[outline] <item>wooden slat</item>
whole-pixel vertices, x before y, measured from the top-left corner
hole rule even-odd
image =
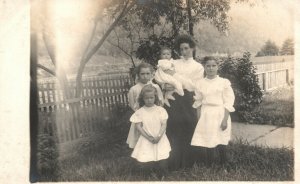
[[[84,90],[81,98],[65,99],[62,94],[62,91],[56,87],[54,83],[39,84],[39,105],[40,113],[44,118],[40,120],[42,131],[45,133],[54,133],[58,138],[58,142],[63,142],[75,140],[81,136],[88,136],[90,131],[94,131],[100,127],[99,124],[107,122],[102,119],[112,118],[112,110],[119,105],[128,104],[127,97],[128,88],[129,88],[131,84],[130,77],[123,75],[109,76],[105,78],[93,78],[83,81],[83,88]],[[70,82],[70,90],[74,94],[75,86],[75,82]],[[105,126],[114,126],[117,124],[105,124]]]
[[[113,95],[108,93],[107,91],[105,94],[101,95],[94,96],[90,97],[86,96],[81,98],[77,98],[69,99],[63,101],[57,102],[52,102],[43,104],[39,104],[39,108],[52,106],[58,104],[63,104],[67,103],[69,104],[79,102],[83,100],[94,99],[94,98],[109,97],[116,95],[119,95],[124,93],[122,92],[114,93]]]

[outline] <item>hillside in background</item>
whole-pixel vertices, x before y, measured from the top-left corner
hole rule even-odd
[[[207,21],[202,21],[195,25],[194,30],[195,37],[199,51],[198,55],[202,56],[214,54],[221,54],[226,53],[233,55],[238,55],[248,50],[253,56],[257,53],[267,40],[274,41],[278,47],[281,47],[285,39],[294,37],[294,26],[293,5],[291,0],[286,1],[274,0],[265,0],[263,1],[257,1],[258,3],[253,6],[246,4],[241,4],[233,3],[229,12],[231,19],[227,35],[221,33],[211,24]]]
[[[254,57],[267,40],[274,41],[279,48],[282,45],[284,40],[288,38],[293,38],[294,30],[293,4],[291,0],[284,1],[276,0],[262,0],[253,7],[246,3],[232,3],[229,15],[231,17],[229,29],[226,35],[220,33],[209,21],[201,20],[194,28],[194,36],[197,43],[197,57],[203,57],[209,55],[223,56],[229,54],[233,56],[240,56],[244,51],[249,51]],[[92,58],[90,62],[88,63],[83,75],[97,75],[98,73],[114,71],[128,71],[132,64],[128,57],[122,51],[106,42],[104,44]],[[78,66],[83,49],[82,47],[85,43],[87,39],[77,39],[78,31],[73,31],[69,34],[66,34],[68,38],[61,52],[68,50],[74,51],[69,58],[73,61],[63,62],[67,64],[67,69],[68,77],[74,77]],[[39,63],[51,69],[54,69],[41,38],[39,41]],[[52,77],[41,69],[38,72],[40,77]],[[99,28],[99,35],[106,29],[108,24],[103,23]],[[76,38],[73,43],[71,38]],[[135,57],[135,63],[139,62]],[[97,37],[101,38],[101,34]]]

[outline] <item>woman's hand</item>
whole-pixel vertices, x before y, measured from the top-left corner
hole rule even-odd
[[[155,143],[158,143],[160,140],[162,136],[156,136],[158,137],[154,137],[155,141]]]
[[[196,109],[197,113],[197,119],[199,120],[201,116],[201,106]]]
[[[157,143],[155,138],[152,136],[148,136],[147,138],[151,143],[156,144]]]
[[[222,121],[221,126],[222,131],[226,130],[227,128],[227,119],[224,118]]]
[[[150,135],[148,135],[146,131],[142,128],[142,121],[141,123],[137,123],[136,126],[136,127],[143,137],[144,137],[149,141],[154,144],[156,144],[156,141],[154,137]]]
[[[166,83],[165,86],[165,90],[167,91],[171,91],[175,90],[175,87],[170,84]]]
[[[166,69],[168,70],[164,70],[164,72],[172,76],[176,73],[174,70]]]

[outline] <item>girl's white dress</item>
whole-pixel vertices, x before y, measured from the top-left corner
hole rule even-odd
[[[157,160],[167,159],[171,150],[170,144],[168,139],[165,133],[164,133],[160,140],[156,145],[152,143],[143,136],[141,134],[131,156],[140,162],[159,161]],[[163,121],[168,119],[168,115],[165,109],[159,106],[154,105],[153,107],[148,107],[144,106],[138,110],[131,116],[130,121],[133,123],[138,123],[142,122],[142,127],[147,133],[147,134],[157,138]]]
[[[145,84],[138,82],[137,84],[131,87],[128,93],[129,106],[130,106],[133,111],[137,111],[139,108],[139,104],[138,100],[140,93],[142,89],[146,84]],[[132,122],[130,128],[126,142],[128,144],[130,148],[134,148],[137,142],[140,135],[140,134],[133,123]],[[163,99],[163,95],[161,90],[159,86],[157,84],[153,84],[153,83],[149,81],[147,84],[151,84],[156,88],[158,95],[159,100],[162,104]]]
[[[191,143],[191,145],[196,146],[200,146],[209,148],[213,148],[220,144],[227,145],[230,139],[231,135],[231,120],[229,115],[227,123],[227,128],[223,132],[220,126],[224,116],[224,110],[226,109],[230,112],[234,112],[234,108],[233,106],[235,97],[229,80],[217,76],[216,78],[212,79],[205,78],[200,81],[196,84],[195,98],[195,102],[193,105],[194,108],[197,108],[201,106],[201,115],[196,127],[194,133]]]

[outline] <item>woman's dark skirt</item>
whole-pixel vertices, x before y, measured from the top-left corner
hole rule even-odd
[[[170,142],[172,151],[171,149],[169,160],[169,168],[172,170],[176,170],[180,168],[184,168],[191,167],[195,161],[195,154],[193,150],[194,148],[190,145],[191,141],[197,122],[197,116],[196,109],[193,108],[192,105],[194,101],[193,99],[194,93],[184,90],[184,96],[180,96],[176,93],[173,94],[176,100],[169,100],[170,104],[170,107],[164,106],[168,113],[169,117],[167,123],[167,128],[166,132]]]

